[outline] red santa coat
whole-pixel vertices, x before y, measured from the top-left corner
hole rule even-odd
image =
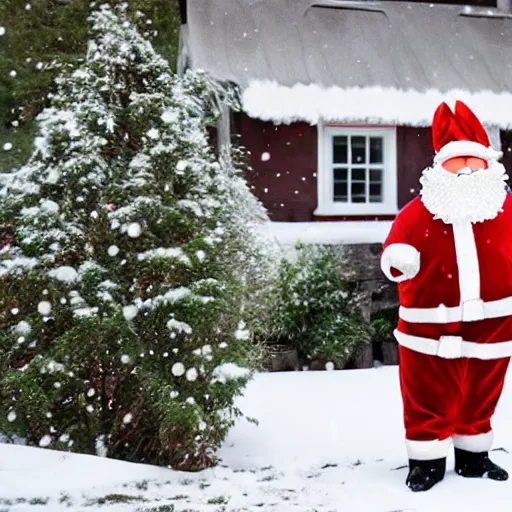
[[[390,275],[395,254],[404,248],[403,244],[414,247],[419,253],[419,269],[416,275],[399,283],[400,317],[395,335],[400,344],[415,351],[447,358],[471,357],[481,359],[495,359],[512,356],[512,196],[508,193],[502,210],[495,219],[473,224],[468,222],[455,225],[448,225],[433,216],[426,208],[419,197],[413,200],[399,213],[384,244],[381,263],[384,271]]]

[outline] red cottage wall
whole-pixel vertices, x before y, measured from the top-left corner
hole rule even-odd
[[[434,150],[432,144],[431,128],[415,128],[402,126],[397,128],[397,163],[398,205],[400,209],[418,194],[420,186],[419,181],[422,171],[428,166],[432,165]]]
[[[267,209],[272,220],[284,222],[315,221],[313,213],[317,205],[317,128],[306,123],[295,123],[291,125],[279,125],[251,118],[242,113],[236,113],[233,118],[232,131],[240,137],[240,143],[250,151],[250,163],[253,171],[247,174],[247,178],[255,195],[259,198]],[[398,205],[400,209],[418,194],[419,188],[419,179],[423,170],[432,163],[434,152],[432,145],[430,128],[402,127],[397,127],[397,157]],[[512,174],[512,132],[502,132],[502,140],[504,156],[503,162],[508,171]],[[362,217],[345,216],[338,220],[349,220]],[[271,157],[267,160],[261,158],[266,152]],[[324,217],[318,220],[335,220]]]
[[[503,155],[502,163],[503,163],[507,171],[507,173],[511,178],[507,181],[508,185],[512,187],[512,136],[512,131],[501,131],[501,139]]]
[[[296,222],[313,220],[313,213],[317,204],[317,185],[316,180],[317,158],[317,128],[306,123],[296,123],[289,125],[279,125],[251,118],[244,114],[238,113],[233,116],[232,131],[240,137],[241,144],[250,151],[250,163],[253,170],[246,175],[254,193],[262,202],[267,209],[273,221]],[[266,152],[271,157],[267,160],[261,158]]]

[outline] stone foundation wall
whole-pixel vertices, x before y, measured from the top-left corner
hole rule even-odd
[[[382,248],[381,244],[359,244],[355,245],[341,245],[336,248],[341,266],[344,279],[354,284],[361,296],[360,305],[361,312],[365,320],[369,321],[381,312],[385,312],[392,315],[397,311],[398,303],[397,286],[385,278],[380,268],[380,255]],[[373,344],[365,345],[359,349],[347,367],[352,368],[370,368],[374,366],[374,361],[379,360],[385,365],[398,364],[398,353],[396,341],[388,339],[376,339]],[[394,325],[396,320],[393,315],[392,320]]]

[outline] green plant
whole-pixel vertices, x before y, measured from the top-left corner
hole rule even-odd
[[[5,32],[0,39],[0,172],[7,172],[25,162],[31,153],[36,125],[34,119],[48,103],[48,94],[54,91],[54,80],[63,70],[77,65],[77,61],[85,57],[89,26],[87,19],[91,11],[91,2],[87,0],[32,0],[28,1],[14,0],[1,0],[0,5],[0,24]],[[180,15],[177,0],[132,0],[126,3],[127,13],[147,39],[151,40],[162,56],[167,59],[174,70],[176,65],[179,45]],[[96,4],[121,5],[122,0],[102,0]],[[2,149],[5,143],[12,143],[12,151],[6,151]]]
[[[386,341],[395,341],[393,333],[396,325],[398,316],[397,307],[386,309],[373,314],[370,322],[370,326],[372,330],[372,336],[374,340],[379,342]]]
[[[277,340],[294,346],[301,356],[310,360],[315,359],[330,360],[339,368],[343,367],[359,345],[370,341],[370,327],[357,312],[354,294],[340,274],[340,268],[334,251],[331,247],[299,246],[296,261],[282,260],[276,287],[273,307],[272,322],[274,335]]]
[[[221,102],[234,103],[237,98],[231,89],[198,72],[177,76],[124,15],[103,7],[92,15],[92,33],[84,63],[59,77],[49,106],[38,118],[39,128],[34,152],[28,163],[16,172],[1,176],[0,221],[12,226],[12,237],[0,257],[0,432],[22,436],[32,445],[167,465],[184,470],[198,470],[215,463],[215,452],[240,412],[234,402],[253,372],[254,353],[245,319],[247,273],[261,267],[262,255],[247,224],[264,212],[227,154],[219,158],[208,144],[207,127],[217,120]]]

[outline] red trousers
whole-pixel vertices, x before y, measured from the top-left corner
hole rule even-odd
[[[492,444],[491,420],[503,388],[506,373],[510,358],[487,360],[462,358],[456,359],[446,359],[436,356],[426,355],[400,346],[400,384],[403,401],[407,451],[410,459],[427,460],[445,457],[451,440],[455,447],[474,452],[489,451]]]

